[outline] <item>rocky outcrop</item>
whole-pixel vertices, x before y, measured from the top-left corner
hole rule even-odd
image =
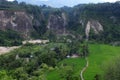
[[[46,27],[47,25],[47,28],[55,34],[62,35],[70,34],[69,31],[66,30],[66,26],[68,25],[68,18],[64,12],[62,12],[59,14],[50,14],[48,19],[42,20],[44,19],[43,16],[45,15],[41,15],[41,14],[40,12],[41,17],[39,17],[39,20],[35,19],[34,16],[31,15],[26,13],[27,12],[21,11],[14,11],[0,10],[0,29],[3,30],[10,29],[18,32],[25,38],[29,38],[30,36],[30,34],[32,31],[39,30],[39,26]],[[98,22],[100,21],[95,20],[92,20],[88,21],[85,29],[85,33],[88,40],[89,34],[91,29],[93,29],[93,30],[95,34],[99,34],[102,30],[103,32],[103,26]],[[84,26],[84,22],[81,20],[80,21],[80,25],[81,23],[83,27]],[[42,24],[46,24],[42,22],[44,21],[49,21],[46,23],[48,24],[43,26]],[[33,25],[36,25],[37,27],[38,28],[34,27],[33,29]]]
[[[41,26],[44,27],[48,26],[46,27],[54,33],[57,34],[65,34],[66,32],[66,28],[65,28],[67,24],[67,18],[65,13],[61,13],[60,15],[56,14],[57,15],[53,14],[49,15],[50,17],[47,19],[43,20],[44,15],[43,15],[40,13],[37,19],[34,16],[34,15],[27,14],[25,11],[16,11],[0,10],[0,30],[5,30],[10,29],[16,31],[22,35],[22,37],[27,38],[29,38],[31,33],[31,32],[35,31],[38,32],[35,30],[39,30],[40,25]],[[46,24],[42,22],[44,21],[48,21],[47,25],[44,25]]]
[[[90,20],[89,22],[88,20],[85,31],[86,36],[87,40],[89,38],[89,34],[91,29],[93,30],[95,34],[99,34],[102,30],[103,32],[103,27],[100,23],[99,21],[95,20]]]
[[[61,13],[61,15],[50,15],[49,20],[48,18],[48,23],[47,28],[57,34],[65,34],[66,32],[66,28],[65,28],[67,24],[67,20],[66,15],[65,13]]]
[[[26,12],[22,11],[9,11],[1,10],[0,13],[0,29],[3,30],[10,29],[18,32],[22,34],[21,35],[25,38],[28,38],[30,34],[30,31],[33,30],[32,25],[32,17],[27,14]]]

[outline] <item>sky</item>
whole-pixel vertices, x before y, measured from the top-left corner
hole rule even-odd
[[[71,7],[77,5],[77,4],[88,3],[96,3],[109,2],[114,2],[118,0],[17,0],[18,2],[22,2],[22,1],[30,4],[34,4],[41,5],[45,4],[53,7],[60,7],[67,6]],[[15,1],[13,0],[7,0],[10,1]]]

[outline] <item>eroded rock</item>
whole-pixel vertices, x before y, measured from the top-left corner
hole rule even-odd
[[[91,20],[87,22],[86,29],[85,28],[86,39],[90,38],[89,37],[90,30],[93,29],[94,33],[97,34],[99,34],[102,30],[103,32],[103,27],[100,23],[99,21],[95,20]]]

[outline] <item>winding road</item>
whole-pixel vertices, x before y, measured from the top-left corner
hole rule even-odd
[[[89,65],[89,62],[87,58],[85,58],[86,62],[86,65],[82,70],[80,74],[81,80],[84,80],[83,74]]]

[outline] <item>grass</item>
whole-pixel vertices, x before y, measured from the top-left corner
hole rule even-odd
[[[74,71],[78,76],[80,73],[80,72],[84,66],[85,66],[86,62],[84,58],[69,58],[71,59],[66,59],[60,62],[61,64],[63,64],[61,63],[66,64],[71,66],[74,65],[74,67],[75,71]]]
[[[116,47],[107,45],[93,44],[94,45],[90,45],[89,49],[90,47],[90,54],[88,58],[89,62],[89,66],[85,72],[84,75],[85,80],[94,80],[94,78],[96,74],[101,75],[103,75],[104,71],[103,70],[104,67],[102,66],[106,63],[107,65],[107,62],[111,61],[118,56],[120,56],[120,47]],[[102,78],[100,79],[102,80]]]
[[[90,44],[89,47],[90,53],[88,58],[89,62],[89,66],[84,73],[84,76],[85,80],[95,80],[94,78],[96,74],[101,75],[103,75],[104,72],[103,69],[104,68],[103,65],[106,64],[106,63],[111,61],[115,58],[119,56],[120,56],[120,47],[116,47],[108,45],[98,44]],[[64,63],[68,65],[73,65],[74,63],[75,67],[75,74],[78,75],[80,74],[80,72],[85,65],[86,64],[85,59],[79,58],[76,58],[72,59],[66,59],[60,62],[59,64],[63,64]],[[49,72],[47,75],[47,80],[63,80],[60,78],[59,71],[60,70],[56,70]],[[101,78],[100,80],[102,80]]]
[[[85,59],[81,58],[71,58],[69,59],[65,59],[59,63],[59,65],[64,64],[71,66],[75,65],[74,66],[75,71],[74,69],[74,75],[80,75],[80,72],[85,65],[86,61],[85,63]],[[59,71],[61,70],[55,70],[53,71],[48,73],[47,76],[47,80],[63,80],[60,78]]]

